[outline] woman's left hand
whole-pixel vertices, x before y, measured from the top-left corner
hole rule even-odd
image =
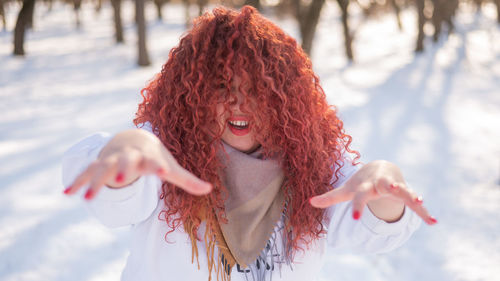
[[[408,206],[428,224],[432,225],[438,222],[434,217],[430,216],[427,210],[423,205],[423,201],[421,196],[417,196],[412,190],[407,187],[401,172],[397,166],[387,161],[379,160],[368,163],[358,171],[343,185],[321,195],[312,197],[310,200],[311,205],[318,208],[326,208],[335,204],[349,200],[353,200],[353,219],[360,219],[366,204],[375,216],[387,221],[392,221],[397,220],[403,215],[404,205]]]

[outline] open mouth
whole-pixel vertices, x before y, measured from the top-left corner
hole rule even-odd
[[[237,120],[231,119],[233,120],[228,120],[228,126],[230,130],[234,135],[239,136],[243,136],[249,133],[250,131],[250,122],[247,120]]]
[[[249,122],[247,121],[228,121],[229,125],[237,129],[243,130],[249,127]]]

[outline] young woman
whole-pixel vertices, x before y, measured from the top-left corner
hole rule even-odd
[[[375,161],[362,166],[354,162],[360,155],[348,147],[352,139],[344,131],[334,109],[326,103],[325,95],[306,55],[293,39],[251,7],[245,6],[238,12],[223,8],[217,8],[195,20],[193,27],[172,50],[162,70],[142,92],[143,98],[134,121],[140,129],[124,131],[112,137],[102,134],[92,136],[75,145],[66,153],[63,163],[63,180],[67,186],[64,192],[70,196],[83,189],[90,209],[103,223],[112,227],[132,225],[133,237],[130,255],[121,280],[314,280],[318,274],[326,251],[386,252],[398,247],[418,228],[421,218],[430,225],[437,222],[422,205],[422,199],[409,190],[398,167],[386,161]]]

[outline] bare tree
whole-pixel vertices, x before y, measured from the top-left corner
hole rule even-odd
[[[497,12],[497,21],[500,25],[500,0],[494,0],[495,4],[496,4]]]
[[[208,0],[197,0],[198,10],[198,16],[201,16],[203,13],[203,11],[208,2]]]
[[[79,28],[81,27],[80,12],[80,11],[82,0],[73,0],[73,4],[74,10],[75,15],[76,27]]]
[[[402,30],[403,28],[400,14],[401,10],[401,9],[397,1],[398,0],[390,0],[390,3],[393,8],[395,13],[398,26],[399,30]]]
[[[52,11],[53,5],[53,0],[43,0],[44,3],[47,7],[49,12]]]
[[[448,29],[448,34],[454,31],[454,27],[453,18],[459,3],[458,0],[433,0],[434,10],[433,8],[432,20],[434,27],[434,32],[433,39],[436,43],[438,40],[445,22]]]
[[[326,0],[311,0],[308,4],[304,3],[300,0],[293,0],[292,3],[294,7],[295,12],[295,16],[299,24],[299,28],[301,36],[302,42],[302,48],[307,54],[311,55],[313,41],[318,21],[320,16],[321,10]]]
[[[150,62],[146,44],[146,26],[144,10],[145,2],[144,0],[135,0],[136,6],[136,19],[137,23],[138,41],[138,66],[149,66]]]
[[[445,7],[446,3],[444,3],[448,0],[432,0],[433,5],[432,22],[432,23],[434,27],[434,31],[433,38],[434,42],[438,41],[439,35],[441,34],[442,22],[444,20],[445,14]]]
[[[35,4],[32,5],[34,6],[30,6],[28,13],[27,25],[27,29],[33,29],[34,27],[34,10]]]
[[[23,5],[18,15],[14,32],[14,49],[13,54],[16,55],[21,55],[21,56],[25,54],[24,47],[25,31],[30,25],[30,21],[32,25],[33,11],[34,13],[35,0],[23,0]]]
[[[4,6],[4,0],[0,0],[0,17],[2,18],[3,30],[6,30],[7,29],[6,22]]]
[[[185,7],[185,21],[186,27],[189,27],[191,23],[191,19],[189,9],[190,11],[190,4],[191,6],[190,0],[182,0],[183,3]],[[196,3],[198,7],[198,16],[201,16],[203,13],[203,11],[208,2],[208,0],[196,0]]]
[[[182,0],[183,3],[185,8],[185,25],[187,29],[190,26],[191,22],[190,14],[189,10],[190,6],[190,1],[188,0]]]
[[[121,0],[111,0],[111,4],[113,9],[114,20],[115,32],[115,38],[117,43],[124,43],[123,28],[121,16]]]
[[[245,0],[244,6],[245,5],[249,5],[255,7],[257,10],[261,10],[262,7],[261,6],[260,0]]]
[[[164,4],[165,4],[169,1],[167,0],[153,0],[154,3],[156,7],[157,13],[157,18],[159,21],[163,20],[162,7],[163,9]]]
[[[353,61],[354,57],[352,49],[353,36],[350,30],[349,25],[349,15],[348,10],[349,4],[349,0],[337,0],[337,4],[338,3],[341,10],[341,15],[343,28],[344,40],[345,49],[346,55],[349,60],[349,61]]]
[[[423,52],[424,48],[423,42],[425,37],[424,31],[425,19],[424,8],[425,10],[425,0],[416,0],[416,5],[418,16],[418,32],[416,46],[416,52]]]
[[[483,0],[475,0],[473,1],[476,6],[476,12],[480,12],[481,10],[481,8]]]
[[[95,0],[95,9],[96,13],[100,14],[99,13],[101,12],[102,8],[102,0]]]

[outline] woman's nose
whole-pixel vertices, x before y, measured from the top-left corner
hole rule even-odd
[[[244,101],[244,97],[242,93],[240,93],[238,89],[234,89],[231,96],[231,100],[230,105],[231,103],[231,109],[235,109],[241,111],[240,108]]]

